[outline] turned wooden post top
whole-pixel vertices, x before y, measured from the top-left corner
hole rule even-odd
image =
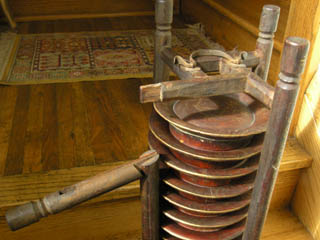
[[[297,37],[288,37],[285,42],[282,55],[280,79],[286,82],[293,82],[298,83],[300,75],[303,73],[308,55],[310,43],[309,41],[303,38]]]
[[[260,20],[259,30],[262,32],[267,33],[272,33],[276,32],[279,18],[280,16],[280,7],[273,5],[265,5],[263,8]]]

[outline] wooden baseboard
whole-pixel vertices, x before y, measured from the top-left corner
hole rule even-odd
[[[14,20],[17,22],[22,22],[39,21],[60,20],[73,19],[77,19],[98,18],[109,18],[114,17],[135,16],[152,16],[154,15],[154,11],[143,11],[141,12],[133,12],[113,13],[105,13],[85,14],[74,14],[54,15],[46,15],[32,16],[28,16],[16,17]]]

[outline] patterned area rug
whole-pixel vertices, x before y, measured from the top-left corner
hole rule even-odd
[[[2,51],[0,53],[3,60],[2,69],[0,69],[1,79],[0,83],[5,84],[35,84],[61,82],[70,82],[115,79],[146,77],[152,77],[153,68],[154,48],[154,30],[139,30],[137,31],[88,32],[78,33],[40,34],[16,35],[9,40],[3,36],[0,39],[0,43]],[[187,57],[193,50],[212,47],[216,47],[195,29],[189,28],[187,29],[177,29],[173,30],[173,47],[178,54]]]

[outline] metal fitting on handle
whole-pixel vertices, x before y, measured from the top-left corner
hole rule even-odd
[[[40,200],[36,200],[38,201],[33,201],[9,210],[8,211],[5,216],[8,224],[11,230],[14,231],[19,229],[37,222],[43,217],[49,216],[48,215],[48,213],[44,211],[43,205],[42,205]]]

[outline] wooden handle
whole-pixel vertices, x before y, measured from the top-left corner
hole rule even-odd
[[[159,156],[155,151],[149,151],[143,155],[137,160],[110,171],[107,171],[68,187],[56,192],[50,194],[41,199],[22,205],[10,210],[6,214],[6,219],[9,226],[13,231],[17,230],[39,221],[42,217],[46,217],[50,214],[55,214],[65,210],[105,193],[127,184],[140,178],[145,177],[143,173],[143,169],[157,161]]]

